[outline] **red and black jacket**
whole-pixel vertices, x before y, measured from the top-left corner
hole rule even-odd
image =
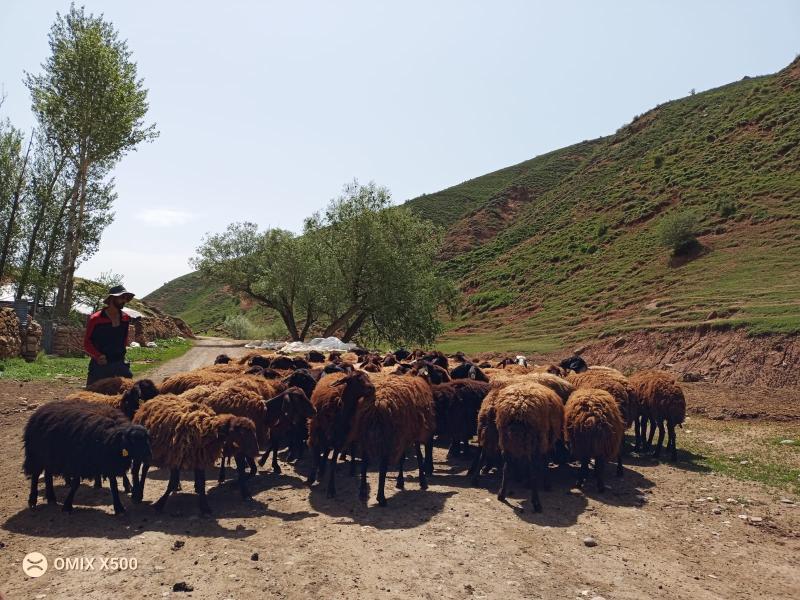
[[[92,314],[89,318],[84,339],[84,350],[95,360],[101,355],[105,355],[109,363],[117,362],[124,359],[129,337],[130,316],[122,311],[120,318],[120,324],[115,328],[104,309]]]

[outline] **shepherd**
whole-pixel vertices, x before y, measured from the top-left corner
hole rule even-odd
[[[132,378],[132,374],[129,363],[125,359],[129,336],[130,317],[121,309],[135,296],[121,285],[117,285],[110,288],[104,302],[104,307],[89,317],[84,338],[84,350],[91,358],[88,369],[87,386],[100,379],[117,376]]]

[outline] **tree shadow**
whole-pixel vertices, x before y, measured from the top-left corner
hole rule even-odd
[[[672,254],[668,261],[668,266],[672,268],[679,268],[689,263],[710,253],[711,248],[703,245],[695,239],[694,243],[689,244],[677,254]]]

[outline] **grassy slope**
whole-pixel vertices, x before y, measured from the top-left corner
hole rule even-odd
[[[243,305],[240,301],[225,290],[223,286],[205,281],[196,271],[177,278],[165,284],[144,298],[145,300],[167,313],[180,317],[188,323],[195,333],[225,334],[220,328],[227,315],[245,314],[255,325],[265,328],[265,337],[270,337],[275,331],[279,319],[260,307]],[[277,335],[283,333],[278,328]]]
[[[459,281],[465,293],[465,311],[448,325],[441,344],[444,349],[548,351],[598,334],[645,328],[673,328],[700,322],[716,310],[713,327],[744,326],[754,333],[800,331],[800,59],[776,75],[750,78],[662,105],[638,117],[611,136],[577,144],[409,201],[410,209],[446,228],[448,253],[443,254],[443,270]],[[170,282],[146,298],[167,312],[180,316],[198,331],[213,331],[227,315],[245,311],[256,324],[275,323],[271,316],[246,310],[220,288],[190,274]],[[701,223],[705,253],[683,265],[670,265],[668,251],[657,245],[656,226],[672,210],[695,210]],[[734,214],[724,214],[724,204],[736,206]]]
[[[445,347],[546,350],[605,331],[680,326],[701,321],[714,309],[720,316],[714,326],[743,325],[755,333],[800,331],[800,150],[800,60],[777,75],[745,80],[657,107],[610,136],[592,143],[589,156],[565,176],[551,178],[551,187],[537,190],[536,199],[516,215],[511,226],[492,239],[447,261],[443,268],[461,282],[467,294],[465,312],[450,328],[443,341]],[[681,266],[670,266],[667,251],[658,246],[654,228],[667,213],[676,210],[695,210],[702,224],[701,240],[709,252]],[[410,205],[421,214],[436,219],[457,209],[445,206],[453,195],[445,193],[434,202]],[[735,214],[723,217],[720,206],[726,202],[736,204]],[[510,186],[533,186],[521,176],[510,180]],[[468,187],[458,193],[476,198]]]

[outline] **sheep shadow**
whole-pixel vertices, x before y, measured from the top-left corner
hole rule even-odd
[[[629,453],[624,461],[625,464],[645,468],[657,467],[661,465],[692,472],[703,473],[709,473],[713,470],[701,463],[706,457],[688,450],[677,448],[677,461],[670,461],[668,455],[662,447],[662,453],[659,458],[655,458],[650,451],[635,453]]]
[[[377,491],[377,472],[371,471],[368,476],[369,498],[366,504],[358,498],[360,476],[348,476],[347,466],[339,464],[336,480],[337,493],[335,498],[326,498],[327,475],[309,489],[309,503],[315,511],[337,519],[336,524],[369,526],[380,530],[409,529],[426,524],[437,514],[442,512],[448,499],[457,492],[449,490],[420,489],[418,479],[415,472],[407,471],[405,478],[405,489],[399,490],[395,488],[396,472],[390,471],[387,475],[385,490],[387,498],[387,507],[382,507],[377,504],[375,498]],[[429,479],[429,483],[434,484],[433,479]]]

